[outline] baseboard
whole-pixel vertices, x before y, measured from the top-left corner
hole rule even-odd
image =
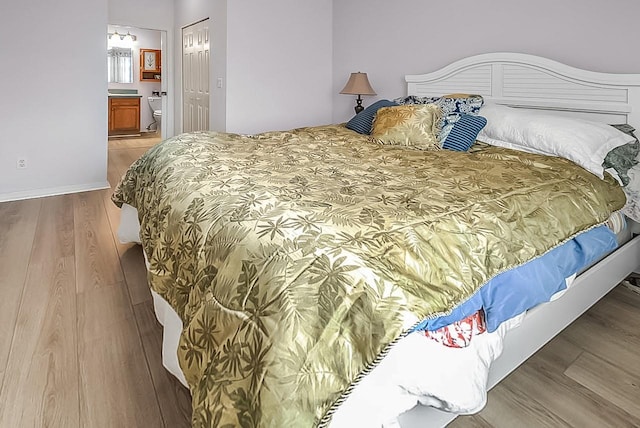
[[[63,186],[43,189],[38,189],[0,194],[0,202],[4,202],[21,200],[52,196],[98,190],[110,188],[110,184],[106,181],[103,182],[89,183],[78,185]]]

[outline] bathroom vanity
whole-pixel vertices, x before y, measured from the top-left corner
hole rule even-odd
[[[108,135],[125,135],[134,134],[136,135],[140,133],[140,95],[136,94],[117,94],[109,93],[109,103],[108,108],[109,114]]]

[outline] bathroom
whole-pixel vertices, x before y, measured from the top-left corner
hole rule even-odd
[[[161,88],[161,31],[114,25],[109,25],[107,29],[108,49],[107,54],[108,58],[109,124],[109,138],[128,137],[161,137],[161,100],[160,96]]]

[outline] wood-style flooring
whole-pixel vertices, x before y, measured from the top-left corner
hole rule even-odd
[[[161,362],[162,329],[155,319],[150,293],[147,287],[141,249],[135,245],[121,245],[115,236],[119,219],[118,209],[109,201],[111,191],[106,190],[22,201],[0,203],[0,428],[27,427],[189,427],[190,399],[188,391],[163,369]],[[457,418],[450,427],[640,427],[640,296],[624,287],[618,287],[490,392],[487,407],[477,415]],[[125,169],[158,140],[148,139],[112,140],[109,145],[109,182],[115,185]]]
[[[165,371],[161,363],[162,331],[154,316],[151,296],[147,288],[141,249],[135,245],[121,245],[115,237],[119,218],[118,209],[109,201],[111,190],[105,190],[0,204],[0,427],[188,427],[190,418],[190,396],[187,390]],[[111,140],[109,146],[109,181],[113,186],[127,167],[160,139]]]

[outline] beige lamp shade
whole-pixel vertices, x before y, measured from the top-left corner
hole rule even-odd
[[[373,89],[370,84],[366,73],[358,72],[354,73],[351,73],[350,77],[347,83],[340,93],[341,94],[364,95],[376,95],[376,93]]]

